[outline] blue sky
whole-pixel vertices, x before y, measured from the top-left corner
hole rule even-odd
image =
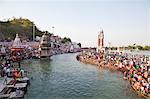
[[[9,19],[7,18],[12,18],[13,16],[18,18],[20,17],[27,18],[35,22],[39,29],[43,30],[47,30],[51,32],[52,32],[52,28],[50,27],[54,26],[55,27],[54,32],[55,35],[59,35],[62,37],[66,36],[71,38],[73,42],[74,41],[77,42],[81,42],[83,46],[97,46],[97,38],[98,32],[100,29],[100,27],[102,27],[104,31],[105,37],[105,45],[107,46],[110,41],[112,46],[120,46],[134,44],[134,43],[144,45],[150,45],[150,0],[0,0],[0,20]]]

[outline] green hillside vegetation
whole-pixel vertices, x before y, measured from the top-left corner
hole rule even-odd
[[[32,36],[33,26],[34,23],[28,19],[18,18],[20,19],[13,18],[15,19],[4,21],[0,21],[0,36],[1,34],[0,39],[0,41],[8,40],[6,41],[14,39],[16,34],[20,34],[18,35],[20,36],[22,40],[32,40]],[[43,33],[44,32],[40,31],[35,25],[35,30],[36,36],[41,36]]]

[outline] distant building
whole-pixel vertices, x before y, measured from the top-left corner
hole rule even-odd
[[[78,43],[73,42],[70,48],[70,51],[75,52],[77,52],[81,50],[80,45],[79,47]]]

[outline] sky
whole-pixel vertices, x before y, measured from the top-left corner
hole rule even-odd
[[[69,37],[75,42],[81,42],[82,46],[85,47],[95,47],[97,46],[98,30],[99,32],[101,27],[102,28],[104,32],[105,40],[105,46],[108,46],[108,42],[112,43],[111,44],[110,46],[123,46],[132,45],[136,43],[138,45],[150,45],[150,0],[0,0],[0,20],[6,20],[13,17],[20,18],[18,17],[26,18],[30,19],[32,21],[36,24],[38,28],[44,31],[46,30],[53,33],[52,26],[56,27],[54,29],[54,34],[63,37]]]

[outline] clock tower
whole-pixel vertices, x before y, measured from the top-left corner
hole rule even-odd
[[[102,28],[98,33],[98,46],[97,50],[98,52],[102,50],[104,47],[104,33]]]

